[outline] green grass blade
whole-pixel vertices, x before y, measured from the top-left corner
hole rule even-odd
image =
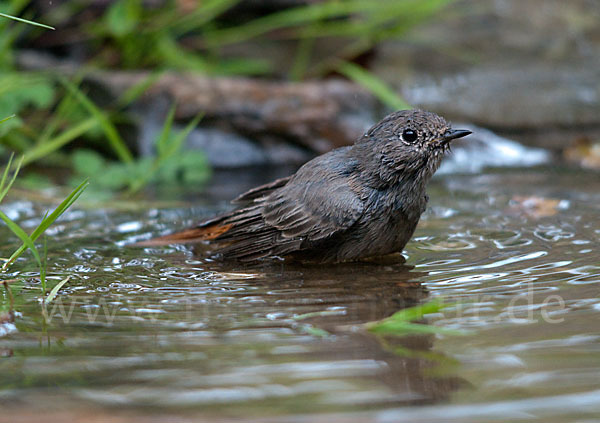
[[[404,99],[394,92],[394,90],[374,75],[361,67],[348,62],[342,62],[338,67],[339,71],[350,79],[367,89],[382,102],[389,107],[395,110],[410,109],[411,107]]]
[[[14,154],[11,154],[8,163],[5,168],[3,174],[3,175],[0,181],[0,203],[6,194],[7,193],[9,188],[8,187],[5,191],[4,189],[4,185],[8,176],[9,171],[11,167]]]
[[[56,151],[65,145],[86,133],[93,128],[97,126],[98,122],[96,118],[92,117],[83,121],[76,125],[71,127],[55,137],[43,143],[37,145],[25,153],[23,157],[23,164],[26,165],[42,158]]]
[[[172,106],[166,119],[157,142],[157,146],[158,156],[153,163],[151,172],[145,174],[131,183],[126,193],[127,195],[131,195],[135,193],[148,183],[156,172],[167,160],[178,152],[181,148],[183,143],[189,134],[199,123],[204,115],[198,115],[182,130],[173,138],[169,137],[174,117],[175,108]]]
[[[0,16],[24,23],[48,29],[54,30],[56,28],[47,25],[28,20],[10,15],[5,14],[0,12]]]
[[[30,249],[41,270],[42,264],[41,259],[38,251],[31,237],[27,235],[24,230],[1,211],[0,212],[0,217],[6,224],[13,234],[20,238],[23,243],[25,249]]]
[[[13,158],[12,154],[3,174],[2,178],[0,181],[0,203],[2,201],[10,189],[16,179],[23,162],[23,158],[21,158],[17,164],[12,176],[12,177],[6,186],[5,185],[8,174],[10,170]]]
[[[63,78],[58,78],[61,83],[79,102],[98,122],[113,149],[121,161],[128,163],[133,162],[133,157],[126,144],[119,134],[116,128],[99,108],[78,88],[75,85]]]
[[[264,17],[255,19],[247,23],[230,28],[216,30],[205,33],[205,39],[208,45],[212,47],[221,46],[227,44],[241,42],[281,28],[289,28],[302,26],[304,24],[326,19],[346,16],[363,11],[380,7],[377,1],[351,0],[340,2],[329,1],[316,3],[285,10],[268,15]]]
[[[191,121],[186,126],[183,130],[179,131],[169,144],[164,152],[163,157],[159,156],[159,162],[171,156],[180,150],[184,141],[195,127],[196,127],[202,118],[202,115],[200,114]]]
[[[124,94],[119,98],[117,102],[119,109],[125,108],[126,107],[138,99],[142,95],[164,75],[164,71],[157,71],[159,72],[154,72],[149,75],[141,81],[126,90]]]
[[[217,17],[231,8],[241,2],[241,0],[204,0],[201,5],[193,12],[185,16],[180,16],[178,13],[172,22],[169,29],[172,34],[177,37],[181,36],[189,32],[197,29],[208,23],[213,22]]]
[[[44,300],[45,305],[46,304],[50,304],[54,299],[57,295],[58,291],[70,280],[71,276],[68,276],[62,280],[55,285]]]
[[[69,208],[79,197],[87,187],[89,183],[88,179],[86,179],[69,194],[50,215],[43,219],[39,226],[34,230],[31,236],[34,240],[36,239],[47,230],[49,226]]]
[[[290,80],[296,82],[302,80],[306,71],[308,67],[313,50],[315,42],[315,38],[307,37],[302,37],[299,41],[295,56],[289,75]]]
[[[73,190],[65,200],[62,201],[52,213],[45,217],[35,230],[34,230],[30,236],[31,240],[34,241],[43,233],[47,230],[47,228],[75,202],[83,192],[90,182],[86,179],[77,187]],[[2,267],[2,271],[10,266],[14,260],[20,256],[28,247],[24,244],[12,254],[10,258],[6,261]]]
[[[17,116],[14,114],[11,115],[6,117],[0,120],[0,124],[5,122]]]
[[[392,2],[388,1],[376,2],[376,7],[371,8],[359,14],[355,14],[353,19],[328,20],[309,26],[299,34],[300,38],[305,37],[315,38],[332,37],[347,37],[351,38],[366,37],[376,40],[380,40],[399,35],[422,23],[438,12],[452,0],[405,0]]]
[[[71,121],[73,116],[77,115],[77,110],[81,107],[76,99],[71,95],[63,95],[61,100],[58,103],[50,117],[50,118],[45,125],[40,135],[36,140],[36,145],[40,145],[46,143],[61,126],[66,121]]]
[[[175,114],[175,105],[172,105],[169,111],[162,128],[158,138],[156,142],[157,153],[159,157],[166,155],[169,139],[171,132]]]

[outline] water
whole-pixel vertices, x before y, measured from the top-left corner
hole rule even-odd
[[[234,418],[242,421],[441,422],[494,422],[501,421],[592,422],[600,417],[600,220],[600,179],[597,174],[553,168],[503,170],[467,175],[440,175],[430,185],[430,206],[405,254],[406,264],[397,257],[384,262],[322,266],[302,266],[279,262],[247,266],[223,265],[194,255],[188,247],[135,249],[123,245],[142,236],[181,226],[224,206],[225,192],[183,206],[138,211],[74,210],[55,226],[48,244],[51,277],[73,276],[48,312],[50,321],[43,323],[34,266],[22,260],[13,267],[14,275],[28,277],[17,299],[16,329],[0,338],[0,421],[58,421],[96,418],[100,421],[216,421]],[[361,325],[439,296],[451,306],[424,319],[430,325],[462,331],[462,335],[418,334],[397,338],[377,338]],[[21,201],[4,208],[25,227],[33,227],[43,212],[41,206]],[[12,238],[0,248],[5,257],[18,243]]]

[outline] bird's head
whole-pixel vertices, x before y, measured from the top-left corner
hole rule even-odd
[[[375,159],[380,162],[382,179],[395,179],[409,177],[416,177],[427,181],[438,168],[444,155],[449,149],[452,140],[469,135],[471,131],[459,129],[452,129],[451,125],[443,118],[431,112],[415,109],[394,112],[372,127],[357,143],[370,148]]]

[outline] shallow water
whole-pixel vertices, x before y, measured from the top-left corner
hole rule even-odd
[[[72,211],[54,227],[48,242],[50,274],[54,277],[74,276],[48,311],[50,322],[44,323],[38,302],[39,286],[30,278],[18,294],[16,328],[0,339],[0,421],[24,421],[42,416],[46,422],[95,416],[102,421],[191,421],[236,418],[249,421],[298,421],[469,422],[542,420],[547,422],[596,421],[600,413],[600,179],[597,174],[552,168],[494,171],[472,175],[445,175],[435,178],[429,189],[430,206],[405,254],[406,264],[397,258],[382,262],[320,267],[277,262],[248,266],[224,265],[194,255],[188,247],[135,249],[124,246],[128,242],[190,223],[196,218],[226,207],[224,199],[245,188],[241,179],[230,181],[229,189],[211,189],[212,194],[178,207],[131,212],[81,209]],[[439,296],[451,306],[424,319],[430,325],[462,331],[462,335],[420,334],[397,338],[379,338],[364,330],[362,324]],[[5,205],[2,209],[26,227],[33,227],[43,212],[43,207],[23,201]],[[35,276],[35,266],[23,260],[14,265],[11,276]],[[0,248],[0,255],[6,256],[19,244],[12,238]]]

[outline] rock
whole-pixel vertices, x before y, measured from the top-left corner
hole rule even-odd
[[[578,69],[553,67],[549,68],[533,65],[516,68],[481,68],[462,74],[443,78],[437,82],[430,80],[419,82],[403,91],[405,96],[410,102],[426,109],[432,110],[452,119],[466,120],[495,130],[504,134],[509,134],[526,143],[556,150],[563,149],[572,139],[582,136],[593,136],[600,132],[600,84],[600,68]]]
[[[426,74],[438,77],[456,73],[478,67],[503,66],[517,69],[534,64],[546,66],[565,65],[574,69],[583,68],[598,62],[600,55],[600,2],[585,0],[461,0],[452,2],[436,17],[422,24],[402,39],[388,39],[377,45],[377,54],[371,62],[371,69],[390,82],[397,80],[398,69],[403,69],[402,78]]]
[[[216,168],[227,168],[251,166],[293,164],[301,164],[310,159],[313,155],[295,146],[279,142],[275,142],[269,145],[261,145],[233,133],[214,128],[198,128],[190,133],[186,142],[186,146],[191,149],[197,149],[205,152],[208,159],[212,166]]]

